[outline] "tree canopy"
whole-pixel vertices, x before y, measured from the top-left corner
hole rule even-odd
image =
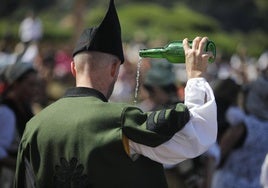
[[[268,0],[227,0],[223,1],[207,0],[202,0],[198,1],[192,0],[168,0],[115,0],[122,27],[122,32],[123,40],[127,42],[131,42],[131,40],[142,40],[142,42],[148,42],[157,40],[163,43],[173,40],[181,39],[186,37],[191,38],[197,35],[206,35],[216,42],[217,46],[224,53],[228,55],[232,54],[236,49],[236,45],[243,44],[248,48],[249,53],[256,56],[268,49],[268,18],[267,14],[268,10]],[[16,34],[18,26],[29,6],[37,11],[43,22],[45,31],[44,40],[59,42],[65,42],[79,33],[82,27],[86,27],[99,23],[103,16],[108,4],[106,0],[94,0],[90,1],[80,0],[59,0],[55,1],[51,0],[24,0],[20,1],[12,0],[6,0],[1,2],[0,15],[0,35],[2,35],[8,30]]]

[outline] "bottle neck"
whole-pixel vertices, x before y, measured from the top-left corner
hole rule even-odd
[[[166,50],[163,48],[153,48],[151,49],[141,49],[139,52],[139,56],[144,58],[148,57],[153,58],[163,58],[163,52]]]
[[[213,63],[215,61],[216,55],[216,47],[214,43],[215,42],[209,41],[208,41],[206,45],[205,51],[207,52],[211,52],[213,56],[214,57],[210,57],[208,61],[211,63]]]

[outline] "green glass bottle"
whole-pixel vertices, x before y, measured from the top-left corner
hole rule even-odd
[[[163,47],[153,48],[147,49],[143,49],[139,50],[139,56],[143,58],[164,58],[168,60],[169,62],[174,63],[185,63],[185,55],[183,47],[182,41],[174,41],[170,43]],[[213,56],[214,57],[209,58],[208,62],[212,63],[215,61],[216,55],[216,47],[213,41],[207,41],[206,45],[204,50],[207,52],[212,52]],[[190,46],[192,45],[192,41],[189,41]]]

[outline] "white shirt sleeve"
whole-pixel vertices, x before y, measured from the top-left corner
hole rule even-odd
[[[208,148],[216,142],[217,130],[217,117],[216,104],[212,88],[204,78],[194,78],[189,80],[188,81],[185,90],[185,104],[189,108],[190,114],[190,119],[183,129],[175,134],[170,140],[154,148],[133,142],[134,141],[129,140],[130,149],[130,153],[134,156],[140,154],[145,156],[155,161],[165,164],[176,164],[184,160],[195,157],[203,153],[208,150]]]
[[[3,105],[1,105],[0,108],[0,160],[8,155],[7,151],[8,149],[11,145],[13,141],[15,133],[15,128],[16,130],[15,123],[15,115],[7,106]]]

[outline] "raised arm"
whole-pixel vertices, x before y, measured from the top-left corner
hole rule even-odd
[[[206,71],[208,59],[212,54],[204,53],[203,49],[207,38],[198,37],[194,39],[192,48],[190,48],[187,39],[184,40],[184,48],[186,56],[186,68],[188,79],[185,91],[185,104],[188,108],[190,112],[190,120],[181,131],[179,131],[168,141],[156,147],[152,147],[139,144],[130,140],[129,142],[130,148],[130,154],[133,155],[140,154],[148,157],[156,161],[167,164],[175,164],[187,159],[196,157],[206,151],[216,140],[217,131],[216,106],[214,95],[211,88],[204,77]]]

